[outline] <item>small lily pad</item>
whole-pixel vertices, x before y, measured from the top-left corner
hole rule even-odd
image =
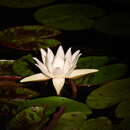
[[[92,113],[91,109],[89,109],[89,107],[87,105],[74,100],[63,97],[53,96],[51,97],[47,97],[43,98],[35,99],[28,101],[26,101],[19,106],[19,110],[21,110],[28,107],[32,106],[43,105],[47,105],[48,113],[46,114],[50,114],[54,112],[55,112],[56,108],[62,105],[65,106],[65,112],[71,112],[78,111],[86,113],[88,115]]]
[[[14,74],[12,70],[12,65],[14,62],[14,60],[0,60],[0,75],[13,75]]]
[[[60,31],[49,27],[44,25],[27,25],[25,26],[21,26],[10,28],[0,31],[0,41],[1,45],[7,47],[16,49],[21,50],[29,51],[36,50],[42,47],[42,48],[53,47],[58,46],[56,45],[62,44],[57,40],[50,37],[54,37],[62,33]]]
[[[119,103],[130,98],[130,78],[127,79],[117,80],[107,84],[101,86],[95,90],[91,92],[89,96],[87,98],[86,102],[91,108],[98,109],[104,109],[110,107]]]
[[[26,88],[24,88],[22,84],[18,83],[17,83],[14,81],[0,81],[0,98],[6,98],[10,99],[8,98],[14,99],[19,98],[23,98],[23,99],[35,97],[39,95],[38,93],[30,89]]]
[[[29,55],[24,56],[19,59],[16,60],[13,65],[12,68],[15,74],[19,76],[28,76],[34,74],[32,67],[33,69],[33,65],[35,65],[35,63],[33,59],[31,54],[27,54]]]
[[[112,64],[110,65],[103,66],[99,68],[98,67],[99,71],[97,73],[81,78],[76,80],[76,83],[80,84],[78,85],[83,85],[83,86],[87,85],[91,85],[89,86],[94,85],[101,84],[105,83],[118,79],[122,77],[127,73],[128,69],[128,65],[124,64]]]
[[[128,118],[129,117],[130,119],[130,101],[128,100],[129,101],[125,101],[119,104],[117,107],[115,112],[117,117],[120,118]]]
[[[85,122],[84,123],[81,127],[81,130],[113,130],[111,121],[106,117],[101,117],[94,119],[90,119]]]
[[[103,9],[95,7],[96,6],[85,4],[74,4],[68,3],[70,4],[61,4],[49,6],[45,8],[42,8],[35,12],[34,16],[36,20],[40,23],[49,25],[53,27],[65,30],[77,30],[88,29],[92,27],[94,23],[94,22],[91,18],[93,17],[97,17],[103,15],[104,13]]]
[[[14,1],[6,0],[1,0],[0,3],[0,5],[9,7],[14,8],[28,8],[37,7],[43,5],[50,4],[48,3],[52,3],[56,0],[12,0]]]
[[[95,29],[98,31],[103,32],[109,34],[117,35],[122,36],[130,36],[130,12],[117,12],[119,13],[115,12],[117,13],[113,13],[107,16],[103,17],[97,21],[96,26],[95,24]]]
[[[87,117],[84,113],[80,112],[67,112],[69,113],[64,113],[60,118],[57,124],[54,129],[55,130],[84,130],[82,129],[81,128],[81,127],[85,120],[87,120]]]
[[[42,121],[43,124],[44,120],[45,117],[44,116],[45,107],[43,106],[34,106],[27,108],[18,113],[15,117],[13,117],[9,123],[9,130],[24,130],[22,129],[29,130],[42,130],[40,129],[39,129],[39,125]],[[36,128],[37,126],[37,129]]]

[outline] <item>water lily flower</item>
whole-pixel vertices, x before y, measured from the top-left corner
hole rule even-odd
[[[50,48],[47,48],[47,52],[43,49],[41,47],[40,51],[41,51],[42,62],[36,58],[35,57],[33,58],[36,62],[36,64],[35,64],[41,71],[41,73],[35,74],[31,76],[23,78],[20,82],[24,82],[39,81],[43,81],[47,80],[52,79],[53,84],[55,89],[57,93],[57,95],[59,95],[61,90],[63,87],[65,82],[65,78],[68,79],[74,79],[78,78],[87,74],[94,73],[98,71],[97,69],[75,69],[78,60],[81,55],[80,50],[77,50],[72,56],[71,49],[70,47],[65,54],[63,49],[60,45],[55,56]]]

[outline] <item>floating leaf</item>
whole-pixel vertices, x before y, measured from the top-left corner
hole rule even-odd
[[[85,122],[84,123],[81,127],[81,130],[113,130],[111,121],[106,117],[100,117],[96,119],[90,119]]]
[[[109,34],[117,35],[122,36],[130,36],[130,13],[128,12],[117,12],[119,13],[115,12],[117,13],[113,13],[98,20],[95,26],[95,29],[101,32],[103,32]]]
[[[62,33],[61,32],[57,30],[44,25],[27,25],[29,26],[25,25],[27,26],[21,26],[10,28],[0,31],[0,41],[1,45],[7,47],[16,49],[21,50],[31,51],[34,50],[41,48],[54,47],[62,43],[54,39],[47,39],[58,35]]]
[[[39,22],[43,24],[51,25],[53,27],[65,30],[77,30],[88,29],[92,27],[94,23],[94,21],[90,18],[100,16],[104,14],[104,11],[100,8],[95,7],[95,6],[84,4],[57,4],[59,5],[54,5],[46,7],[47,8],[42,8],[37,11],[36,12],[34,15],[35,19]]]
[[[105,56],[89,56],[87,57],[83,57],[78,60],[77,67],[82,69],[85,68],[89,68],[93,69],[93,68],[97,69],[102,66],[108,63],[109,61],[109,57]]]
[[[14,61],[15,60],[0,60],[0,75],[13,75],[14,74],[12,70],[12,65]]]
[[[12,0],[14,1],[6,0],[1,0],[0,3],[0,5],[14,8],[28,8],[37,7],[43,5],[50,4],[48,3],[52,3],[56,0]]]
[[[82,125],[87,118],[87,117],[84,113],[80,112],[67,112],[69,113],[64,113],[60,118],[55,128],[53,129],[56,130],[82,130],[84,129],[80,129]]]
[[[9,123],[9,130],[24,130],[22,129],[27,130],[42,130],[39,127],[40,123],[43,123],[44,121],[45,116],[44,118],[44,116],[45,106],[33,106],[28,108],[27,108],[18,113]]]
[[[117,80],[107,84],[103,85],[95,90],[91,92],[87,99],[87,101],[86,101],[88,105],[92,108],[97,109],[102,109],[113,106],[114,105],[120,103],[120,102],[130,98],[130,78],[127,79]]]
[[[80,85],[91,85],[89,86],[94,85],[101,84],[105,83],[118,79],[122,77],[127,73],[128,69],[128,65],[124,64],[111,64],[113,65],[109,65],[101,67],[100,67],[98,72],[92,75],[81,78],[76,80],[76,82]]]
[[[0,98],[9,98],[7,99],[12,98],[13,99],[20,98],[24,98],[22,99],[29,98],[35,97],[39,95],[38,93],[32,90],[27,88],[23,88],[22,84],[18,83],[17,83],[14,81],[0,81]]]
[[[34,64],[36,63],[34,61],[31,54],[27,54],[29,55],[24,56],[19,59],[17,59],[14,63],[12,68],[15,74],[21,76],[28,76],[34,74],[33,69],[32,69]]]
[[[71,99],[70,99],[63,97],[53,96],[51,97],[41,98],[28,101],[26,101],[22,104],[20,105],[19,110],[32,106],[43,105],[47,105],[48,110],[48,114],[50,114],[54,112],[56,108],[62,105],[65,106],[65,112],[71,112],[78,111],[86,113],[88,115],[92,113],[91,109],[89,109],[89,107],[85,104],[81,103],[77,101],[75,101]]]
[[[120,118],[126,118],[130,117],[130,101],[128,100],[129,101],[125,101],[119,104],[117,107],[115,112],[117,117]]]

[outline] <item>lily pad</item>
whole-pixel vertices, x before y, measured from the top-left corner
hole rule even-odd
[[[78,60],[77,67],[83,69],[85,68],[94,69],[92,68],[97,69],[102,66],[108,63],[109,61],[109,57],[105,56],[89,56],[87,57],[83,57]]]
[[[104,109],[110,107],[119,103],[130,98],[130,78],[127,79],[117,80],[107,84],[101,86],[95,90],[91,92],[89,96],[87,98],[86,102],[91,108],[98,109]]]
[[[120,118],[128,118],[129,117],[130,119],[130,101],[128,100],[129,101],[125,101],[119,104],[117,107],[115,112],[117,117]]]
[[[84,85],[82,86],[89,85],[96,85],[106,83],[120,78],[124,76],[128,71],[128,65],[124,64],[111,64],[113,65],[108,65],[98,68],[99,70],[98,72],[92,75],[81,78],[76,80],[76,84],[77,83],[80,85]]]
[[[16,60],[13,65],[12,68],[15,74],[21,76],[28,76],[34,74],[32,67],[33,69],[33,65],[35,65],[35,63],[33,59],[31,54],[27,54],[29,55],[24,56],[19,59]]]
[[[40,23],[49,25],[53,27],[65,30],[77,30],[88,29],[92,27],[94,23],[94,22],[91,18],[95,17],[102,16],[104,13],[103,9],[95,7],[96,6],[85,4],[74,4],[68,3],[70,4],[61,4],[49,6],[45,8],[42,8],[35,12],[34,15],[35,19]]]
[[[22,84],[18,83],[17,83],[14,81],[0,81],[0,98],[6,98],[10,99],[8,98],[14,99],[19,98],[23,98],[23,99],[35,97],[39,95],[38,93],[30,89],[26,88],[24,88]]]
[[[117,35],[122,36],[130,36],[130,12],[117,12],[119,13],[115,12],[117,13],[113,13],[100,19],[96,22],[95,29],[98,31],[103,32],[109,34]]]
[[[14,62],[14,60],[0,60],[0,75],[13,75],[14,74],[12,70],[12,65]]]
[[[84,113],[80,112],[67,112],[69,113],[64,113],[60,118],[55,128],[53,129],[56,130],[84,130],[82,129],[81,128],[81,127],[84,122],[87,118],[87,117]]]
[[[1,0],[0,3],[0,5],[14,8],[27,8],[38,7],[39,6],[48,4],[53,2],[56,0],[12,0],[14,1],[6,0]]]
[[[56,45],[62,44],[57,40],[50,37],[54,37],[62,33],[60,31],[53,28],[47,27],[49,26],[41,25],[27,25],[25,26],[21,26],[9,28],[4,30],[0,31],[0,41],[1,45],[7,47],[16,49],[21,50],[30,51],[38,49],[42,47],[42,48],[53,47],[58,46]]]
[[[43,105],[47,105],[47,109],[48,109],[47,115],[51,114],[51,113],[55,112],[56,108],[62,105],[65,106],[65,112],[71,112],[78,111],[86,113],[88,115],[92,113],[91,109],[89,109],[89,107],[85,104],[81,103],[77,101],[75,101],[71,99],[65,98],[66,97],[51,96],[53,97],[48,97],[36,99],[28,101],[26,101],[19,106],[19,110],[21,110],[28,107],[32,106]]]
[[[82,129],[80,130],[113,130],[111,121],[106,117],[101,117],[94,119],[90,119],[85,122],[84,123],[81,127]]]
[[[45,117],[44,116],[45,107],[43,106],[34,106],[27,108],[18,113],[9,123],[9,130],[24,130],[22,129],[27,130],[42,130],[40,129],[39,129],[39,125],[42,121],[43,124],[44,120]]]

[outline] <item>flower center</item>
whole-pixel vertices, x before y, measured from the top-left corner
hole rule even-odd
[[[63,69],[62,71],[60,67],[57,67],[53,69],[53,77],[63,77],[64,75]]]

